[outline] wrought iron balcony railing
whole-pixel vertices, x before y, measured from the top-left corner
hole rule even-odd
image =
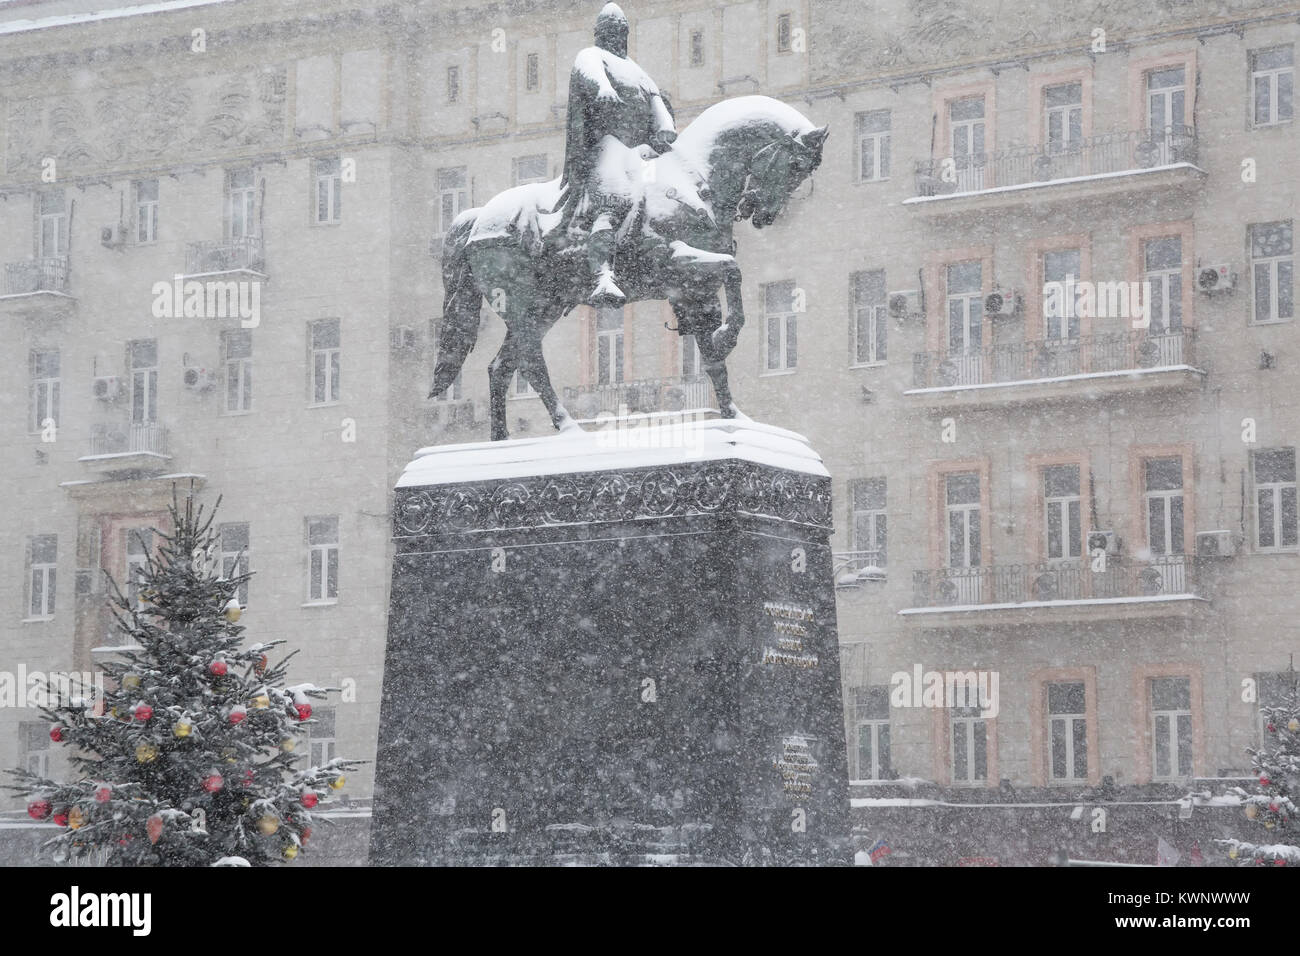
[[[865,581],[877,581],[886,579],[886,553],[882,550],[864,551],[836,552],[833,556],[833,570],[836,587],[855,587]]]
[[[242,270],[263,273],[265,269],[262,239],[256,235],[215,240],[207,240],[188,243],[186,249],[186,275],[198,275],[230,272]]]
[[[913,359],[913,388],[938,388],[1033,381],[1093,373],[1111,373],[1193,365],[1194,333],[1192,329],[1181,328],[1164,331],[1130,331],[1098,334],[1067,339],[1052,338],[1036,341],[999,344],[971,349],[915,353]]]
[[[5,269],[4,295],[18,295],[45,292],[66,293],[68,285],[68,259],[65,255],[52,257],[40,257],[7,263]]]
[[[1082,138],[1071,144],[1040,146],[1017,146],[992,152],[916,161],[916,195],[923,197],[976,192],[1002,187],[1026,185],[1089,176],[1159,168],[1180,163],[1195,163],[1197,155],[1197,142],[1194,128],[1183,125],[1174,125],[1161,130],[1112,131]]]
[[[602,414],[613,415],[679,411],[712,407],[716,405],[711,383],[706,377],[701,376],[600,384],[564,388],[564,400],[570,411],[581,418],[593,418]]]
[[[1196,560],[1189,555],[1165,555],[1141,562],[1128,562],[1112,556],[1102,570],[1094,571],[1089,558],[1076,558],[1055,562],[1001,565],[916,571],[913,576],[914,607],[935,607],[1137,598],[1195,594]]]
[[[97,424],[92,428],[90,456],[150,453],[161,455],[167,455],[166,429],[160,424],[152,422],[121,424]]]

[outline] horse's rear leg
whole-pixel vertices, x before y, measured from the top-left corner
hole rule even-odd
[[[509,436],[506,421],[506,409],[507,391],[515,370],[518,365],[517,344],[513,330],[509,328],[498,352],[489,365],[489,381],[491,432],[491,441],[506,440]]]

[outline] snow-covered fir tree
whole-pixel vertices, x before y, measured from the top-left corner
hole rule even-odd
[[[26,796],[28,813],[37,820],[50,819],[65,830],[46,844],[58,861],[94,853],[112,865],[207,865],[220,862],[259,865],[294,859],[310,841],[314,809],[345,785],[345,772],[358,762],[337,758],[320,767],[297,768],[296,742],[312,719],[312,699],[323,699],[330,690],[307,684],[286,687],[287,656],[273,664],[267,655],[281,640],[243,646],[237,591],[250,574],[221,577],[213,510],[206,515],[190,494],[181,505],[173,494],[170,533],[154,530],[161,544],[126,593],[111,579],[111,606],[126,647],[102,667],[107,688],[101,701],[72,696],[44,708],[53,741],[74,749],[75,780],[60,783],[17,769],[14,789]]]

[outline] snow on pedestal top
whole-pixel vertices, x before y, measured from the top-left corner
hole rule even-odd
[[[400,488],[557,474],[629,469],[731,459],[747,461],[810,475],[830,477],[821,459],[803,436],[781,428],[742,419],[721,419],[623,427],[628,423],[614,419],[602,430],[586,431],[575,428],[543,437],[435,446],[419,449],[396,484]]]

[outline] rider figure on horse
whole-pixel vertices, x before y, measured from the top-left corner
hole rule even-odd
[[[594,288],[587,300],[594,305],[621,305],[626,297],[617,284],[614,266],[619,227],[631,210],[624,164],[613,158],[603,167],[602,158],[609,155],[607,136],[631,150],[647,143],[659,155],[669,150],[677,135],[670,106],[649,75],[627,56],[628,21],[620,8],[611,1],[600,10],[595,27],[595,46],[580,50],[571,72],[567,112],[567,132],[560,204],[562,215],[555,234],[567,243],[587,242],[588,262]]]

